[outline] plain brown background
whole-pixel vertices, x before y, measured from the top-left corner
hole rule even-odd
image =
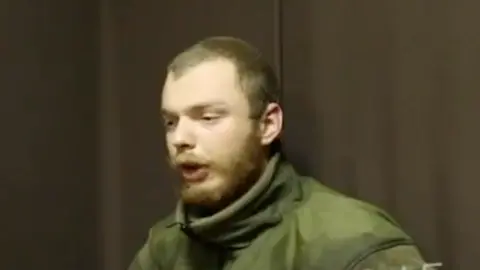
[[[168,60],[191,43],[209,35],[231,35],[244,38],[262,50],[281,75],[285,116],[284,140],[288,155],[300,170],[347,194],[372,202],[388,210],[418,242],[430,262],[442,261],[445,269],[478,270],[480,230],[479,206],[480,174],[480,2],[473,0],[336,1],[332,0],[210,0],[206,1],[86,0],[4,0],[0,5],[0,124],[0,214],[0,270],[125,269],[145,239],[148,228],[172,209],[174,202],[171,175],[165,164],[162,132],[158,114],[160,88]]]

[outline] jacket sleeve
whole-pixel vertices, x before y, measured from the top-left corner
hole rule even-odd
[[[394,269],[409,270],[441,270],[441,264],[437,263],[428,263],[424,260],[416,247],[408,245],[394,247],[373,253],[368,256],[353,267],[352,270],[390,270]]]

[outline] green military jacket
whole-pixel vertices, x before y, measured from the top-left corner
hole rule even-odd
[[[423,269],[424,262],[412,240],[386,213],[371,205],[343,195],[328,188],[312,178],[299,175],[289,163],[277,155],[269,163],[262,177],[245,195],[223,210],[209,217],[195,217],[180,203],[174,214],[159,222],[151,228],[147,240],[134,259],[128,270],[337,270],[406,270]]]

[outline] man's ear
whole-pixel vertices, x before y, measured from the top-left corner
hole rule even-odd
[[[269,103],[267,106],[265,111],[262,117],[261,124],[261,143],[265,146],[270,145],[273,141],[279,137],[283,127],[283,113],[282,109],[278,103]]]

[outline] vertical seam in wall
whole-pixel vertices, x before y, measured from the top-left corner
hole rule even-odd
[[[98,88],[99,86],[99,102],[97,107],[99,114],[99,184],[98,198],[100,203],[100,209],[98,212],[99,226],[98,231],[98,255],[99,253],[98,262],[100,269],[108,270],[121,269],[122,249],[121,228],[121,173],[120,136],[119,101],[115,88],[114,77],[115,58],[114,41],[115,42],[113,17],[111,13],[112,6],[109,0],[101,0],[99,3],[99,13],[100,29],[99,33],[100,43],[99,54],[100,64]]]
[[[273,11],[274,9],[273,18],[273,42],[274,64],[275,70],[278,77],[278,81],[280,89],[280,102],[284,107],[283,98],[284,94],[283,81],[283,26],[282,22],[283,16],[283,6],[282,0],[273,0]]]

